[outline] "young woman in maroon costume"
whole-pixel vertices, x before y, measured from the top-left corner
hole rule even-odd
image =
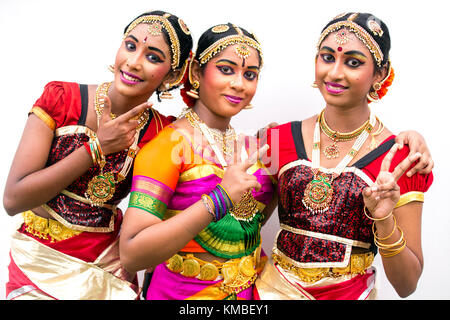
[[[390,39],[387,27],[382,21],[368,13],[347,13],[334,18],[324,29],[319,40],[315,72],[315,85],[324,97],[326,107],[320,114],[300,122],[296,121],[270,129],[267,137],[271,152],[279,151],[277,168],[280,230],[275,241],[271,263],[267,263],[265,269],[256,283],[260,299],[361,299],[374,298],[375,269],[371,265],[375,254],[380,254],[387,278],[402,298],[414,292],[423,267],[423,256],[421,246],[421,219],[424,194],[433,182],[432,161],[425,169],[419,153],[410,153],[407,147],[399,148],[394,136],[372,112],[367,103],[381,99],[395,75],[389,59]],[[416,169],[408,171],[414,163]],[[419,174],[412,174],[419,168]]]
[[[9,266],[9,281],[6,286],[7,299],[133,299],[137,297],[136,279],[125,271],[120,264],[118,252],[118,237],[123,215],[117,205],[129,192],[131,184],[131,168],[136,151],[176,118],[161,116],[147,101],[154,92],[167,96],[169,90],[177,86],[183,76],[192,45],[192,38],[189,30],[181,19],[171,14],[160,11],[152,11],[138,16],[124,29],[124,38],[116,56],[113,82],[99,85],[84,85],[66,82],[51,82],[46,85],[43,93],[32,108],[10,171],[4,194],[4,206],[9,215],[23,214],[24,222],[14,234],[11,249],[11,262]]]

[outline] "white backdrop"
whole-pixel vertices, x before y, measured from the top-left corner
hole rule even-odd
[[[98,1],[0,0],[0,63],[1,69],[0,86],[2,111],[0,130],[3,151],[0,166],[0,190],[3,194],[6,178],[30,108],[40,95],[45,84],[53,80],[70,81],[91,84],[112,79],[106,67],[113,62],[120,43],[123,29],[137,14],[154,9],[160,9],[176,14],[184,20],[192,31],[195,43],[206,28],[219,23],[231,22],[254,32],[262,43],[265,61],[257,92],[253,101],[254,109],[242,112],[231,122],[236,129],[252,133],[273,120],[280,123],[307,118],[323,109],[323,101],[318,91],[310,86],[314,79],[314,65],[315,47],[321,29],[333,17],[340,13],[349,11],[370,12],[386,22],[390,30],[392,42],[391,59],[397,76],[386,97],[372,109],[393,133],[413,128],[425,136],[435,161],[435,182],[426,195],[423,218],[423,244],[425,267],[416,292],[408,299],[449,299],[450,211],[445,192],[449,188],[450,175],[445,165],[449,163],[449,143],[446,137],[449,115],[448,86],[449,66],[448,17],[443,0],[412,1],[339,1],[329,0],[301,2],[284,0],[272,1],[260,0],[192,1],[166,0],[165,2],[104,0]],[[0,218],[0,295],[3,300],[9,259],[9,237],[20,219],[9,217],[2,207]],[[375,263],[379,271],[378,281],[379,299],[400,299],[385,278],[378,256]],[[277,228],[278,220],[275,213],[263,230],[263,247],[269,253]],[[163,114],[178,114],[183,105],[179,97],[171,101],[155,105]]]

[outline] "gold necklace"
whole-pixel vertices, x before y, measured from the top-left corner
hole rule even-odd
[[[138,150],[137,145],[140,131],[145,125],[149,119],[149,113],[148,108],[132,119],[138,119],[139,122],[137,126],[133,144],[128,149],[127,155],[123,165],[121,171],[117,173],[117,181],[115,178],[115,172],[110,172],[104,173],[103,169],[106,163],[105,155],[100,154],[101,160],[99,164],[100,168],[100,174],[94,177],[89,181],[85,195],[90,201],[92,205],[100,206],[109,200],[114,196],[116,184],[125,179],[132,166],[133,160]],[[106,96],[111,82],[109,83],[104,83],[98,86],[95,94],[94,107],[96,112],[98,125],[104,108],[104,96]]]
[[[233,155],[236,136],[234,129],[230,125],[227,129],[224,134],[221,130],[211,128],[206,125],[192,109],[190,109],[183,113],[184,115],[192,127],[196,128],[202,131],[208,139],[208,134],[212,136],[216,145],[220,146],[223,155],[227,157],[231,157]],[[207,130],[206,135],[204,131],[199,124],[204,124],[203,127]],[[214,149],[212,145],[210,146]],[[219,157],[221,156],[217,155]]]
[[[340,157],[340,151],[337,142],[341,142],[350,141],[356,138],[370,126],[369,119],[365,122],[358,128],[351,132],[346,133],[342,133],[331,129],[326,122],[324,117],[324,113],[325,109],[318,115],[318,120],[320,128],[333,142],[330,146],[326,146],[323,152],[327,159],[332,159]]]

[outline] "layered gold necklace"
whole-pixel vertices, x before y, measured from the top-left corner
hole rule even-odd
[[[191,108],[183,111],[182,115],[184,115],[192,127],[200,130],[207,139],[211,147],[216,154],[222,166],[226,168],[227,164],[224,158],[229,158],[233,155],[235,146],[236,136],[235,131],[230,125],[225,132],[220,131],[220,130],[208,127]]]
[[[110,172],[104,173],[103,169],[106,163],[105,157],[101,152],[99,155],[101,159],[98,164],[100,168],[100,174],[96,176],[89,181],[85,195],[90,201],[92,205],[100,206],[112,198],[115,192],[115,188],[116,184],[125,179],[132,166],[133,160],[136,155],[138,147],[137,147],[140,131],[145,125],[149,119],[149,110],[147,109],[131,119],[137,119],[139,122],[137,126],[133,144],[128,149],[127,155],[123,165],[121,171],[117,173],[117,180],[115,176],[117,172]],[[100,118],[103,113],[104,105],[105,101],[104,97],[107,95],[111,82],[107,83],[104,83],[98,86],[95,94],[94,107],[97,117],[97,123],[99,126]],[[111,113],[111,117],[113,120],[116,116]]]
[[[340,131],[333,130],[329,127],[325,120],[324,113],[325,109],[318,115],[318,122],[321,130],[333,141],[331,145],[325,147],[323,153],[327,159],[332,159],[340,157],[340,150],[336,142],[343,142],[350,141],[360,136],[362,132],[366,130],[370,125],[369,120],[365,121],[360,127],[351,132],[344,133],[338,132]]]

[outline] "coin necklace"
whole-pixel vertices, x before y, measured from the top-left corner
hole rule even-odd
[[[369,117],[369,123],[360,134],[350,150],[334,169],[321,171],[320,166],[320,134],[321,130],[320,125],[320,115],[318,118],[315,127],[312,154],[312,170],[314,175],[312,180],[307,184],[302,201],[305,207],[314,214],[326,212],[328,209],[333,197],[334,192],[332,184],[335,179],[342,173],[345,168],[356,155],[372,131],[376,122],[376,117],[371,113]]]
[[[133,144],[128,149],[126,158],[122,167],[121,171],[117,173],[117,181],[113,171],[105,173],[103,171],[106,161],[105,156],[100,153],[101,160],[99,161],[100,173],[89,181],[85,195],[90,201],[93,206],[101,206],[114,196],[116,184],[125,179],[130,169],[131,169],[134,158],[137,152],[137,145],[140,131],[145,125],[149,119],[149,111],[147,109],[132,119],[137,119],[139,122],[137,126]],[[105,100],[104,97],[105,97],[112,82],[104,83],[98,86],[95,94],[94,107],[96,112],[98,125],[103,112]],[[115,118],[115,114],[111,114],[111,118]]]

